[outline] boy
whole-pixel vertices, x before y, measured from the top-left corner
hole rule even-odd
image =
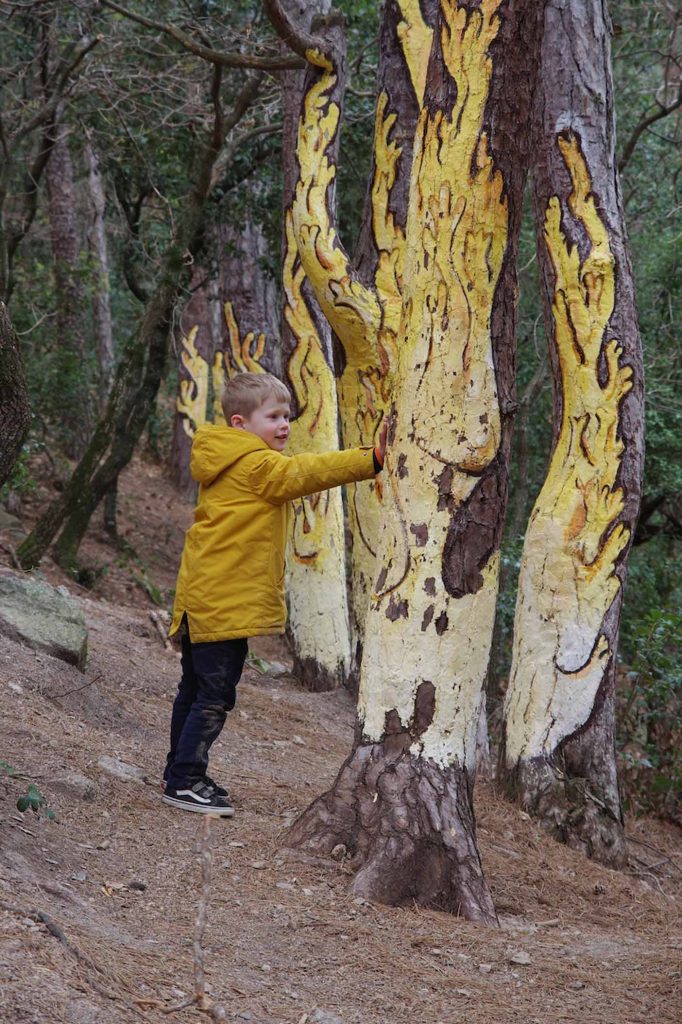
[[[191,473],[200,485],[194,523],[187,533],[176,589],[171,636],[182,627],[182,675],[172,713],[169,750],[164,776],[164,801],[180,808],[221,817],[234,816],[228,793],[207,775],[209,749],[223,728],[227,712],[234,708],[237,686],[247,654],[247,637],[284,632],[286,613],[283,586],[289,500],[349,482],[370,479],[382,466],[387,431],[383,427],[377,447],[287,457],[282,454],[289,434],[290,396],[287,387],[271,374],[241,373],[226,384],[221,402],[227,425],[206,425],[198,429],[191,449]]]

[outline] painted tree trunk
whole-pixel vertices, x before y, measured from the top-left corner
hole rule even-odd
[[[223,323],[218,281],[210,275],[205,265],[199,264],[194,269],[189,288],[189,297],[183,308],[179,325],[178,389],[171,447],[171,473],[179,489],[192,498],[197,490],[189,470],[191,442],[197,427],[212,418],[212,369],[216,356],[222,352]]]
[[[290,72],[283,79],[283,215],[284,215],[282,352],[286,378],[294,397],[294,418],[288,448],[293,453],[339,449],[338,410],[331,328],[306,280],[293,229],[292,205],[300,169],[297,161],[299,119],[302,115],[301,132],[309,131],[317,137],[317,123],[305,121],[311,95],[317,95],[317,72]],[[294,674],[309,689],[319,693],[347,683],[351,659],[342,491],[338,488],[295,501],[287,560],[288,630],[294,657]],[[296,22],[308,30],[315,19],[325,16],[330,5],[328,1],[297,5]],[[344,84],[341,70],[328,101],[341,107]],[[338,131],[327,142],[326,157],[334,163],[338,152]],[[325,199],[334,218],[334,189],[331,185]],[[343,47],[343,30],[332,27],[339,50]],[[316,29],[326,29],[325,21],[315,20]]]
[[[397,340],[401,310],[407,209],[414,137],[423,97],[428,59],[431,47],[437,0],[386,0],[382,15],[372,164],[367,197],[354,262],[361,284],[377,293],[384,323],[376,325],[379,363],[359,369],[348,366],[348,347],[340,385],[342,430],[345,443],[357,443],[373,433],[390,406],[392,378],[397,356]],[[351,634],[353,646],[352,685],[357,691],[364,643],[365,622],[375,573],[376,553],[384,487],[380,476],[373,487],[351,485],[348,489],[352,539],[352,571]],[[364,391],[367,396],[363,422],[357,423],[358,401]]]
[[[171,456],[173,477],[181,490],[188,495],[194,495],[196,486],[189,471],[191,442],[197,427],[208,421],[221,421],[223,417],[220,401],[226,373],[230,376],[244,370],[279,372],[281,361],[277,344],[276,293],[274,283],[261,268],[260,261],[264,254],[265,241],[261,231],[248,218],[240,229],[227,225],[217,225],[206,233],[202,263],[195,268],[180,321],[179,376]]]
[[[505,704],[504,743],[501,768],[505,782],[526,809],[543,820],[560,839],[602,861],[618,866],[625,856],[614,747],[614,680],[616,647],[626,562],[638,511],[643,449],[643,384],[641,351],[614,150],[615,137],[608,20],[602,0],[550,0],[547,7],[540,84],[536,103],[533,178],[539,254],[555,393],[554,445],[547,476],[528,524],[519,581],[511,678]]]
[[[81,255],[74,174],[66,127],[60,115],[52,128],[54,139],[46,170],[47,195],[53,258],[56,308],[55,331],[57,342],[57,377],[55,385],[63,399],[63,425],[69,453],[74,456],[81,455],[90,432],[91,418],[89,383],[89,354],[85,341],[85,327],[83,317],[84,295],[79,273]]]
[[[499,535],[506,494],[506,462],[513,405],[513,339],[515,323],[515,259],[527,149],[530,106],[539,46],[542,6],[527,0],[502,5],[501,0],[483,0],[480,6],[441,0],[414,146],[406,235],[401,314],[376,580],[369,608],[359,699],[356,744],[331,790],[314,802],[293,827],[290,841],[323,851],[343,842],[357,870],[354,891],[393,903],[416,899],[484,922],[496,919],[476,848],[471,794],[478,724],[492,628],[497,585]]]
[[[388,95],[382,90],[377,107],[374,148],[375,166],[371,190],[371,222],[363,233],[364,266],[362,278],[341,245],[335,228],[334,201],[343,62],[343,56],[328,32],[325,40],[300,38],[290,24],[282,32],[289,43],[292,38],[313,65],[307,77],[296,148],[298,175],[291,202],[291,223],[301,265],[320,308],[343,347],[343,364],[338,390],[343,442],[346,446],[373,444],[388,407],[391,368],[394,364],[399,317],[404,235],[389,207],[389,195],[394,184],[400,148],[389,139],[397,118],[388,108]],[[348,505],[353,544],[352,581],[355,661],[362,644],[362,627],[374,568],[380,485],[374,484],[348,488]],[[282,12],[278,2],[268,0],[269,11]]]
[[[0,436],[2,440],[0,447],[0,488],[5,483],[14,467],[30,422],[30,406],[22,359],[17,339],[4,303],[0,300]]]

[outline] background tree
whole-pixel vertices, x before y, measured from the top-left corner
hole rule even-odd
[[[627,554],[638,512],[643,453],[643,376],[633,285],[617,177],[608,27],[601,2],[593,4],[586,19],[583,6],[562,2],[547,5],[540,77],[536,101],[533,151],[533,182],[536,219],[543,231],[538,243],[555,391],[554,446],[546,479],[527,528],[519,583],[511,676],[505,704],[504,769],[509,786],[517,790],[523,806],[547,822],[561,838],[612,864],[623,863],[625,854],[615,760],[615,656]]]

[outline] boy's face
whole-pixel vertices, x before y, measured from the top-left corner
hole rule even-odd
[[[231,417],[231,425],[236,428],[246,430],[259,436],[270,448],[282,452],[286,444],[290,430],[290,404],[275,396],[270,396],[248,416],[235,415]]]

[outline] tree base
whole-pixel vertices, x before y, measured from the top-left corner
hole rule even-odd
[[[415,903],[455,914],[486,925],[498,925],[495,909],[483,872],[476,844],[470,781],[466,770],[456,767],[441,769],[436,764],[418,759],[402,749],[391,749],[389,736],[383,743],[357,744],[328,792],[316,799],[291,827],[286,843],[326,857],[341,845],[355,874],[352,886],[353,893],[391,906]]]
[[[602,790],[595,792],[595,784],[584,778],[573,776],[544,757],[521,762],[512,770],[507,769],[501,776],[508,793],[528,813],[535,818],[559,841],[591,858],[612,868],[623,868],[627,862],[627,851],[619,802],[610,800],[608,793]]]
[[[322,665],[313,658],[309,657],[300,658],[294,653],[292,673],[306,691],[317,693],[330,692],[339,688],[344,683],[342,671],[334,672]]]

